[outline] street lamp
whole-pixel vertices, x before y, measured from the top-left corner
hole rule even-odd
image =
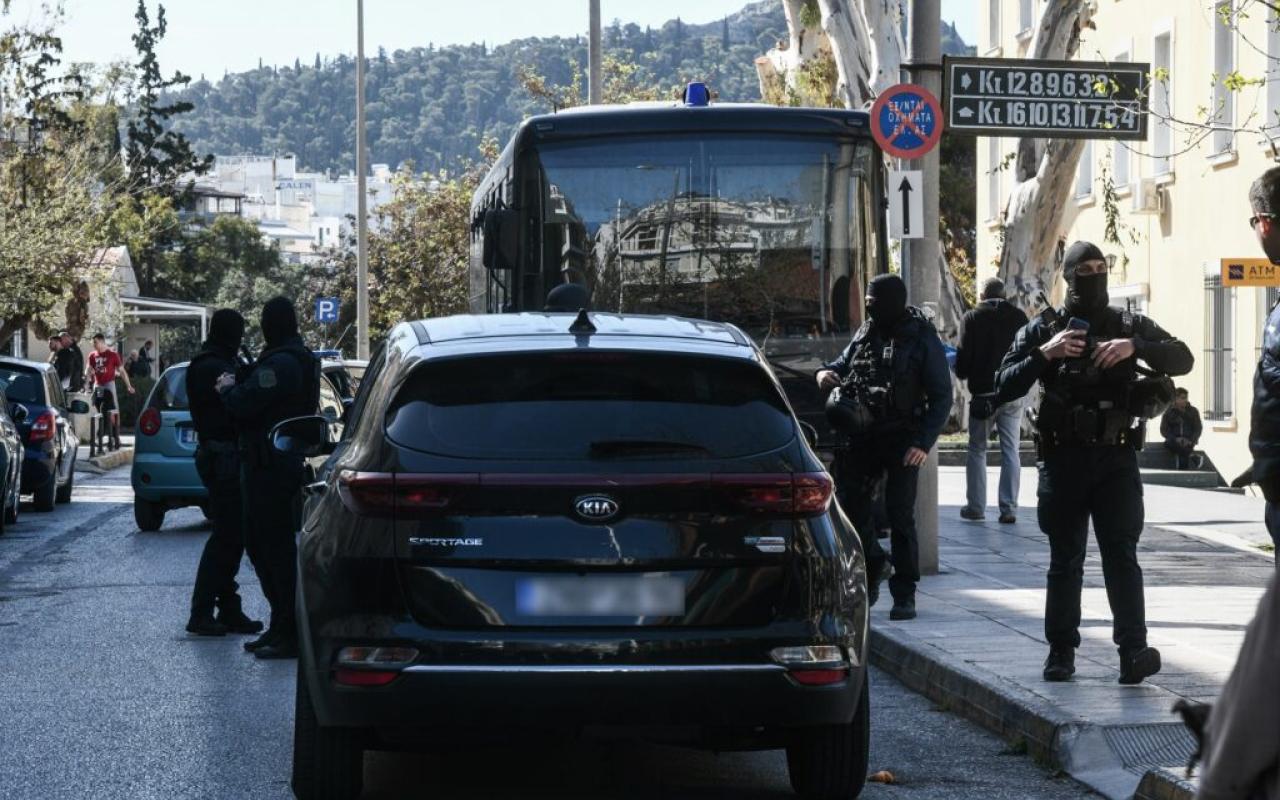
[[[365,99],[365,64],[364,47],[363,0],[357,0],[357,54],[356,77],[357,82],[356,101],[357,105],[356,120],[357,222],[357,284],[356,288],[357,322],[357,358],[365,360],[369,359],[369,336],[367,222],[367,199],[366,174],[368,170],[366,150]]]

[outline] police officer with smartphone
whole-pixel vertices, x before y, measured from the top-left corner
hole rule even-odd
[[[1135,684],[1160,671],[1160,652],[1148,646],[1142,573],[1135,550],[1145,522],[1142,488],[1136,453],[1144,444],[1146,420],[1161,415],[1173,398],[1172,377],[1190,372],[1195,361],[1188,347],[1143,315],[1110,307],[1107,289],[1107,261],[1094,244],[1079,241],[1066,250],[1063,267],[1067,290],[1065,306],[1059,310],[1048,309],[1019,332],[997,375],[996,388],[1000,398],[1024,396],[1038,379],[1044,389],[1035,425],[1039,455],[1038,522],[1049,540],[1050,552],[1044,632],[1051,648],[1043,672],[1046,681],[1067,681],[1074,672],[1074,651],[1080,645],[1081,593],[1089,522],[1091,518],[1103,563],[1104,580],[1114,620],[1113,637],[1120,654],[1120,683]]]

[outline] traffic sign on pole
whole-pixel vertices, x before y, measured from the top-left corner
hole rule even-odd
[[[882,150],[892,156],[903,159],[920,158],[933,149],[940,139],[943,127],[941,108],[934,94],[921,86],[913,84],[899,84],[882,92],[873,105],[870,116],[873,137]]]
[[[327,297],[323,298],[317,298],[315,305],[315,319],[318,324],[330,324],[338,322],[340,303],[339,298],[333,297]]]
[[[1049,138],[1123,139],[1146,140],[1150,64],[955,57],[945,59],[946,126],[952,131],[991,136],[1040,136]]]
[[[924,219],[923,172],[918,170],[890,171],[888,187],[890,200],[889,207],[890,235],[896,239],[915,239],[924,238]]]

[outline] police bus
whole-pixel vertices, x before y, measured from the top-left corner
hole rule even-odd
[[[543,310],[549,290],[568,281],[586,285],[593,311],[676,315],[734,323],[757,342],[782,381],[800,417],[829,437],[813,379],[814,370],[841,350],[861,322],[863,290],[870,276],[887,270],[883,159],[871,136],[868,114],[859,111],[710,103],[705,85],[691,83],[682,102],[580,108],[528,119],[517,130],[474,195],[471,211],[470,309],[474,314]]]

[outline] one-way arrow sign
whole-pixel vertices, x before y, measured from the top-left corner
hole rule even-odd
[[[888,184],[891,194],[889,206],[890,234],[895,239],[908,239],[923,238],[924,231],[922,171],[916,170],[910,171],[890,171]]]

